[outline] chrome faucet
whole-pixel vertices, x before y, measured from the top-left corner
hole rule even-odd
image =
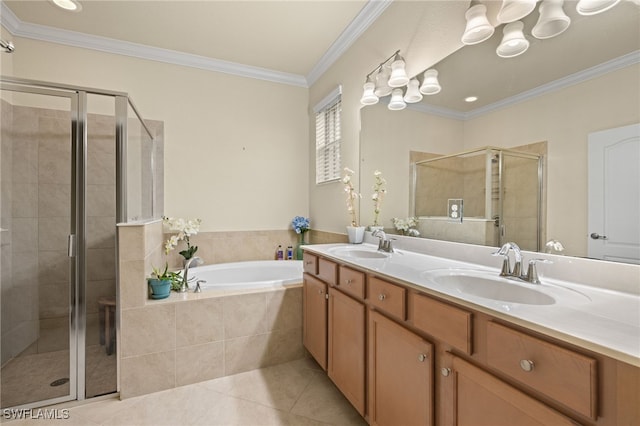
[[[503,256],[504,260],[500,274],[500,276],[510,277],[521,278],[522,262],[522,258],[521,251],[519,247],[516,243],[512,242],[507,242],[497,251],[491,254],[494,256]],[[509,254],[510,250],[514,252],[515,262],[513,269],[511,269],[510,265]]]
[[[536,263],[553,263],[549,260],[543,259],[531,259],[528,263],[528,268],[526,274],[522,274],[522,257],[520,247],[515,243],[511,242],[507,242],[497,251],[491,254],[495,256],[503,256],[504,258],[500,276],[503,276],[518,279],[533,284],[540,284],[540,282],[536,267]],[[510,267],[509,252],[514,251],[515,263],[512,271]]]
[[[187,260],[186,261],[184,267],[183,281],[180,290],[181,293],[187,292],[189,288],[188,283],[188,275],[189,269],[194,263],[196,267],[203,264],[203,260],[200,258],[196,256],[194,256]]]
[[[389,238],[383,230],[379,229],[372,232],[372,236],[380,238],[379,239],[378,251],[386,252],[389,253],[393,253],[394,251],[392,244],[392,239]]]

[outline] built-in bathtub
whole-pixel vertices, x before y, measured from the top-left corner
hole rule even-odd
[[[303,268],[302,261],[294,260],[281,261],[271,260],[259,260],[207,265],[197,267],[189,270],[189,285],[192,290],[197,281],[205,281],[200,284],[202,291],[217,290],[241,290],[279,288],[302,283]]]

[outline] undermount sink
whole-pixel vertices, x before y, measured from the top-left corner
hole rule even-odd
[[[536,289],[530,288],[531,284],[520,283],[512,279],[489,275],[489,273],[478,271],[446,270],[448,271],[429,271],[424,273],[423,276],[438,284],[462,293],[488,299],[507,302],[534,305],[551,305],[556,303],[556,299],[550,295]]]
[[[364,247],[352,247],[350,246],[346,247],[342,246],[330,249],[329,252],[334,255],[348,257],[356,259],[384,259],[388,258],[389,254],[378,251],[375,249],[368,249]]]

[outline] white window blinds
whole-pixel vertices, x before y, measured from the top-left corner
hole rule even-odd
[[[341,133],[341,87],[338,87],[314,108],[316,116],[316,184],[322,183],[339,179],[341,166],[340,155]]]

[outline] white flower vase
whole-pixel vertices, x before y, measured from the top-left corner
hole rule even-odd
[[[360,244],[363,242],[364,236],[365,227],[363,226],[347,226],[347,231],[348,239],[349,243],[354,244]]]

